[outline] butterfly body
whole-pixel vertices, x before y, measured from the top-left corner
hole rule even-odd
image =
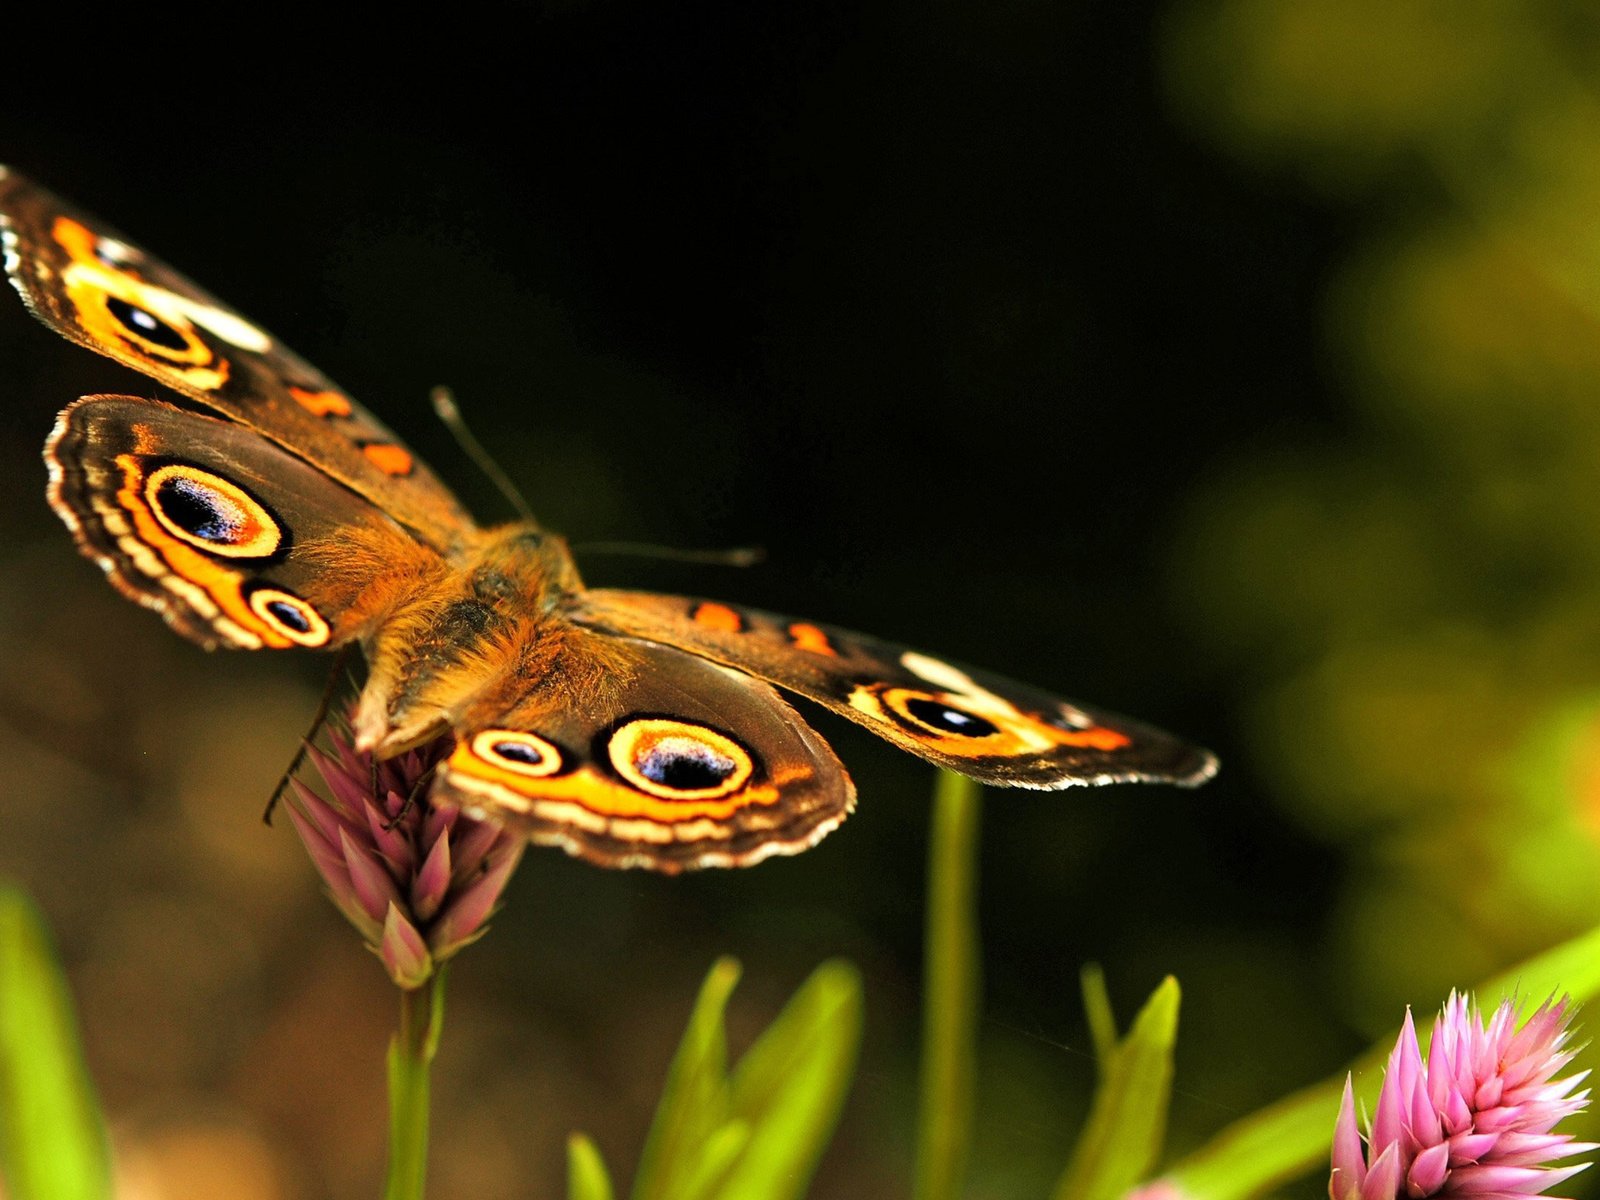
[[[507,710],[511,702],[531,689],[587,686],[588,662],[575,666],[565,648],[573,633],[556,612],[563,596],[582,586],[564,540],[520,523],[483,532],[455,554],[438,558],[419,574],[407,562],[384,588],[393,594],[392,604],[360,638],[370,672],[353,724],[358,748],[388,757],[478,718]]]
[[[673,871],[708,866],[741,866],[812,845],[851,811],[855,791],[837,758],[777,689],[814,701],[925,759],[995,784],[1046,789],[1122,781],[1204,782],[1216,769],[1212,756],[1148,726],[849,630],[712,601],[585,587],[564,540],[528,522],[480,528],[443,484],[371,414],[266,333],[112,231],[21,177],[0,170],[0,224],[9,276],[36,316],[69,338],[158,379],[187,402],[183,406],[131,396],[90,395],[65,408],[46,445],[50,503],[115,586],[201,646],[247,649],[361,647],[369,669],[352,721],[358,747],[386,757],[450,733],[456,744],[431,785],[436,802],[462,804],[595,863]]]

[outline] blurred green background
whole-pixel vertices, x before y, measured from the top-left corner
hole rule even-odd
[[[428,25],[262,22],[254,37],[178,45],[104,29],[80,66],[59,46],[17,65],[0,119],[0,157],[88,207],[281,336],[398,429],[489,520],[505,508],[428,414],[427,388],[445,382],[546,523],[575,539],[768,547],[770,560],[747,572],[594,557],[589,582],[701,593],[856,627],[998,670],[1180,730],[1223,755],[1224,775],[1205,789],[989,794],[982,849],[985,1010],[973,1198],[1043,1196],[1081,1123],[1094,1073],[1074,982],[1081,962],[1098,959],[1125,1014],[1169,971],[1184,983],[1173,1149],[1336,1067],[1401,1016],[1596,921],[1600,861],[1600,10],[1575,0],[1179,0],[1175,3],[709,6],[570,1],[545,7],[461,8]],[[55,338],[9,302],[0,313],[7,414],[0,440],[0,867],[37,894],[62,943],[131,1196],[291,1200],[374,1195],[382,1167],[382,1048],[394,1014],[388,983],[324,899],[286,821],[267,831],[256,818],[315,703],[325,659],[197,652],[107,588],[45,507],[38,449],[58,408],[79,394],[154,386]],[[721,951],[747,965],[731,1020],[757,1029],[818,960],[845,954],[866,972],[868,1011],[861,1074],[813,1194],[833,1199],[907,1194],[930,769],[818,714],[859,784],[859,813],[806,856],[680,880],[600,872],[547,850],[529,854],[488,940],[459,961],[436,1083],[435,1194],[488,1199],[558,1195],[566,1132],[588,1129],[614,1165],[632,1164],[698,980]]]

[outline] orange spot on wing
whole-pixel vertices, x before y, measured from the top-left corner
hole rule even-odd
[[[351,415],[352,409],[350,400],[340,392],[331,390],[315,391],[291,385],[289,390],[294,399],[314,415],[321,417],[347,417]]]
[[[1108,752],[1123,748],[1131,744],[1131,738],[1110,728],[1096,726],[1076,731],[1064,731],[1052,729],[1052,736],[1063,745],[1086,747]]]
[[[713,602],[705,602],[698,605],[692,613],[692,618],[695,623],[718,632],[737,633],[743,631],[744,621],[737,612],[726,605]]]
[[[391,476],[404,476],[410,474],[414,465],[414,460],[410,453],[400,446],[387,443],[374,443],[361,446],[363,453],[371,463],[384,473]]]
[[[814,625],[806,623],[794,623],[789,626],[788,632],[792,642],[799,649],[836,658],[838,653],[823,630]]]

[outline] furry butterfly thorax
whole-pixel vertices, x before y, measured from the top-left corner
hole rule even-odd
[[[51,505],[116,587],[200,646],[248,649],[361,647],[369,669],[352,721],[357,747],[386,757],[452,732],[456,743],[430,785],[434,802],[459,805],[600,865],[667,871],[748,864],[811,847],[853,809],[854,787],[832,751],[780,693],[811,699],[926,760],[995,785],[1048,789],[1131,780],[1197,785],[1215,773],[1214,757],[1152,727],[862,634],[713,600],[584,587],[564,540],[525,521],[486,529],[376,417],[266,333],[112,230],[19,175],[0,168],[0,221],[7,273],[32,312],[58,333],[159,380],[181,403],[118,395],[84,396],[62,411],[45,447]]]

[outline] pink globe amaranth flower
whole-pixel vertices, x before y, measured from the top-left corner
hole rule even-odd
[[[1557,1123],[1585,1108],[1589,1091],[1575,1091],[1588,1072],[1556,1078],[1577,1053],[1568,1047],[1571,1007],[1567,998],[1541,1005],[1519,1029],[1515,1003],[1505,999],[1484,1024],[1476,1004],[1453,992],[1435,1023],[1425,1064],[1409,1009],[1397,1044],[1390,1056],[1364,1150],[1359,1133],[1351,1084],[1348,1079],[1335,1129],[1329,1188],[1330,1200],[1395,1200],[1400,1197],[1469,1196],[1477,1200],[1510,1200],[1543,1194],[1587,1167],[1588,1163],[1554,1167],[1547,1164],[1597,1149],[1552,1131]]]
[[[331,754],[310,747],[306,755],[326,782],[327,799],[297,778],[291,779],[290,817],[336,905],[374,950],[397,986],[409,989],[424,985],[439,964],[482,935],[505,885],[521,857],[525,842],[493,823],[468,818],[456,808],[433,804],[426,795],[428,778],[452,747],[449,737],[374,765],[372,755],[356,750],[343,731],[330,730]]]

